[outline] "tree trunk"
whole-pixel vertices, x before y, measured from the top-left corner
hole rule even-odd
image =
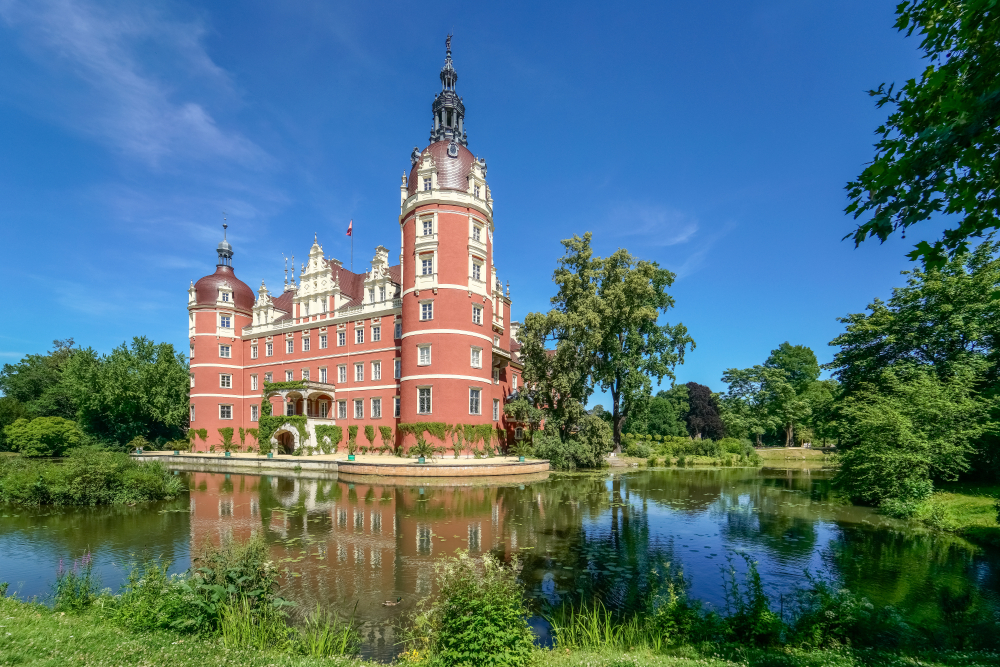
[[[621,453],[621,433],[625,419],[624,415],[615,415],[613,418],[613,431],[614,451],[617,453]]]
[[[792,447],[794,443],[793,436],[794,432],[794,428],[793,423],[788,423],[785,428],[786,434],[786,438],[785,447]]]

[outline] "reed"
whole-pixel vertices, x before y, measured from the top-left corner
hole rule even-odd
[[[332,613],[323,609],[317,604],[316,609],[305,617],[303,625],[298,629],[297,648],[299,653],[307,656],[320,658],[355,655],[360,647],[361,640],[355,621],[355,615],[357,604],[349,617],[344,620],[337,611]]]
[[[259,650],[287,650],[291,641],[291,632],[286,623],[285,614],[271,605],[256,605],[253,599],[241,596],[230,602],[220,605],[220,614],[219,633],[225,646],[229,648],[251,648]]]
[[[610,610],[599,600],[595,600],[590,606],[563,605],[546,616],[552,627],[557,644],[560,648],[577,650],[584,649],[600,649],[607,648],[625,650],[648,647],[655,643],[651,641],[650,634],[636,616],[623,620]]]

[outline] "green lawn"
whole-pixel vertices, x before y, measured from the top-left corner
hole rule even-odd
[[[1000,494],[1000,486],[966,482],[942,484],[928,501],[922,505],[915,518],[935,527],[959,533],[974,541],[1000,547],[1000,526],[997,522],[996,499]]]
[[[375,667],[376,663],[345,659],[317,659],[248,650],[227,649],[218,640],[165,632],[131,633],[100,620],[92,613],[76,615],[53,612],[41,605],[23,603],[10,598],[0,598],[0,666],[42,666],[61,667],[65,665],[163,667],[209,667],[228,665],[244,667],[301,667],[312,666]],[[627,652],[613,651],[536,651],[534,663],[537,667],[819,667],[916,667],[982,667],[1000,664],[1000,654],[982,652],[911,656],[830,651],[761,651],[736,647],[706,647],[702,653],[686,646],[668,655],[655,655],[647,651]]]

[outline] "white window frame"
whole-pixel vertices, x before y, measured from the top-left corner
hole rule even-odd
[[[473,307],[473,313],[472,320],[474,324],[478,325],[482,325],[483,321],[483,316],[484,308],[480,305],[475,305],[474,303]]]
[[[381,285],[379,288],[379,298],[382,303],[386,300],[386,289],[385,285]]]
[[[432,187],[432,179],[426,176],[423,180],[423,191],[431,191]]]
[[[259,406],[256,404],[251,404],[250,409],[250,421],[254,422],[259,421]]]
[[[310,370],[307,368],[305,368],[301,370],[301,379],[304,381],[308,381],[310,378]]]
[[[346,331],[337,331],[337,345],[338,347],[346,345]]]
[[[394,358],[394,364],[393,375],[394,379],[401,379],[401,360],[398,358]]]
[[[338,382],[342,384],[347,382],[347,365],[338,365]]]
[[[195,387],[195,375],[193,372],[189,374],[190,378],[190,387]]]
[[[470,387],[469,392],[469,415],[482,415],[482,388]],[[473,412],[473,400],[475,400],[475,404],[476,410]],[[475,393],[475,398],[472,397]]]
[[[357,327],[355,330],[355,344],[364,344],[364,327]]]
[[[433,275],[434,271],[434,258],[432,253],[428,253],[420,255],[420,276],[426,276]]]
[[[232,358],[232,353],[231,355],[232,350],[231,346],[227,345],[219,345],[219,354],[220,358]]]
[[[233,420],[233,404],[219,404],[219,420]],[[228,411],[229,417],[225,416]]]
[[[251,359],[257,359],[258,357],[258,346],[256,345],[252,345],[251,348]]]
[[[364,399],[353,399],[354,407],[354,419],[364,419]]]
[[[417,403],[418,403],[417,410],[418,414],[432,414],[433,406],[433,396],[432,387],[417,387],[418,398]],[[421,392],[426,392],[427,410],[421,410],[423,397],[421,396]]]
[[[271,372],[266,372],[264,375],[264,379],[265,383],[269,383],[272,382],[273,376]]]
[[[294,352],[294,339],[287,339],[286,342],[286,354],[293,354]]]
[[[347,400],[337,400],[337,409],[338,419],[345,420],[348,418],[347,407]]]
[[[286,382],[290,382],[294,380],[294,372],[291,370],[286,370],[285,373],[285,380]]]
[[[482,348],[473,346],[470,350],[470,364],[472,368],[482,368]]]
[[[328,383],[328,371],[327,367],[319,367],[319,381],[322,383]]]
[[[429,236],[433,235],[433,219],[425,219],[421,221],[422,223],[422,236]]]
[[[311,344],[310,337],[304,336],[302,339],[302,352],[306,352],[310,351]]]
[[[482,275],[484,263],[478,260],[473,259],[471,266],[471,273],[470,277],[475,280],[482,282],[483,280]]]
[[[220,328],[232,328],[232,315],[220,315]]]
[[[494,385],[495,384],[499,384],[500,375],[500,371],[499,367],[494,367],[492,373],[492,377]]]
[[[493,399],[493,421],[499,421],[500,409],[500,399]]]
[[[319,349],[327,349],[328,345],[328,339],[327,334],[319,334]]]
[[[195,407],[193,404],[189,406],[189,421],[194,423],[195,419]]]
[[[265,345],[265,352],[267,357],[269,357],[273,356],[273,343],[268,341]]]
[[[393,400],[394,400],[394,418],[400,418],[400,397],[396,396]]]
[[[381,361],[371,361],[372,368],[371,373],[371,380],[376,381],[381,379]]]
[[[355,375],[354,373],[355,382],[364,382],[364,363],[355,363]]]
[[[473,240],[478,242],[482,242],[482,226],[477,224],[473,224],[473,228],[472,235]],[[476,197],[478,197],[479,187],[480,186],[476,186]]]
[[[432,352],[430,344],[417,345],[418,353],[418,366],[429,366],[432,362]]]
[[[371,338],[372,342],[379,342],[381,339],[381,329],[380,325],[375,325],[377,326],[372,326],[372,334]]]
[[[381,398],[372,398],[371,401],[370,411],[370,415],[371,419],[381,419],[382,416],[381,411]]]
[[[429,321],[433,319],[433,300],[426,300],[420,302],[420,321]]]
[[[400,339],[402,335],[402,321],[396,321],[394,327],[394,339]]]
[[[258,377],[255,373],[250,376],[251,391],[255,391],[258,390]]]

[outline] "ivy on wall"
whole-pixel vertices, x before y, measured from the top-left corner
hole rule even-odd
[[[226,451],[230,451],[233,444],[234,429],[231,427],[225,427],[219,428],[217,430],[222,440],[222,443]]]
[[[343,427],[335,425],[318,425],[314,427],[318,446],[320,447],[325,454],[337,451],[343,436]],[[325,438],[329,438],[329,444],[325,443]]]
[[[308,435],[306,428],[306,423],[307,417],[302,415],[287,416],[281,415],[262,415],[259,422],[259,440],[262,448],[268,443],[276,431],[286,424],[295,426],[300,436],[300,447],[304,444],[307,439]]]
[[[306,388],[305,381],[298,381],[272,382],[263,382],[263,390],[264,396],[268,396],[272,392],[297,389],[301,390]]]

